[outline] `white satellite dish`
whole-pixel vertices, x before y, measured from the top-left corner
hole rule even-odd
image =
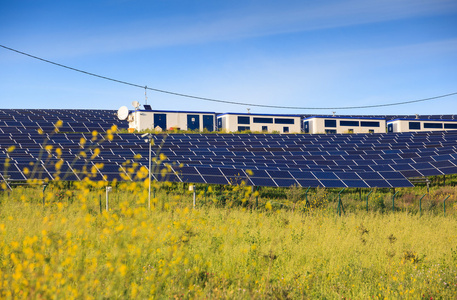
[[[120,107],[117,113],[117,116],[119,120],[125,120],[127,119],[129,115],[129,111],[127,107],[125,106],[121,106],[123,107]]]
[[[132,106],[136,109],[138,109],[140,105],[141,104],[137,101],[133,101],[132,104]]]

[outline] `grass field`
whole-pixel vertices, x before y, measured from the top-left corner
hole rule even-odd
[[[445,217],[440,209],[433,208],[425,201],[423,215],[402,209],[403,202],[399,200],[397,212],[376,209],[373,203],[377,196],[389,205],[389,197],[377,192],[370,196],[370,212],[365,212],[363,201],[344,198],[347,213],[337,216],[335,197],[324,190],[315,191],[310,196],[311,208],[306,210],[302,195],[297,202],[284,200],[287,207],[277,204],[277,200],[265,199],[266,190],[252,194],[244,187],[236,187],[229,192],[199,191],[196,210],[192,208],[192,195],[179,189],[163,188],[154,193],[151,212],[147,208],[147,190],[138,185],[119,187],[110,194],[110,212],[105,212],[105,190],[48,188],[44,195],[46,205],[42,204],[43,195],[42,188],[15,188],[12,193],[2,192],[0,199],[0,298],[55,299],[88,298],[98,299],[153,298],[202,299],[213,298],[250,299],[263,298],[294,299],[365,299],[369,298],[408,299],[453,299],[457,293],[457,222],[454,205],[450,205]],[[259,201],[259,209],[254,208],[255,201]],[[103,210],[100,214],[100,198]]]

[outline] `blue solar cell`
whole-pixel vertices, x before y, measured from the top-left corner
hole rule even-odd
[[[206,176],[206,175],[217,176],[223,176],[222,172],[217,168],[205,167],[198,167],[197,169],[200,174]]]
[[[394,169],[389,165],[374,165],[370,166],[372,170],[377,172],[384,171],[394,171]]]
[[[175,167],[175,170],[178,175],[194,175],[201,176],[195,167],[188,167],[185,166],[181,167]]]
[[[385,179],[405,179],[405,177],[401,174],[403,173],[397,172],[392,172],[382,171],[378,173]]]
[[[268,173],[271,177],[276,178],[289,179],[293,179],[293,176],[287,171],[278,171],[270,170],[272,171],[268,171]],[[285,166],[285,169],[289,169],[291,167],[289,166]]]
[[[389,184],[393,187],[412,187],[414,186],[411,182],[406,179],[392,179],[388,180]]]
[[[193,183],[206,183],[202,176],[198,175],[186,174],[179,174],[179,178],[180,178],[182,182]]]
[[[343,181],[342,181],[338,179],[332,180],[334,179],[319,179],[323,186],[327,188],[337,188],[342,187],[340,188],[346,187],[346,186]]]
[[[309,171],[299,171],[293,170],[288,172],[296,179],[316,179],[316,177]]]
[[[277,187],[276,183],[270,178],[264,178],[254,177],[250,177],[250,179],[253,185],[256,186],[262,186]]]
[[[439,169],[443,174],[448,175],[453,174],[457,174],[457,167],[455,166],[451,166],[453,167],[440,167]]]
[[[443,175],[443,173],[437,169],[433,168],[434,169],[419,169],[418,171],[424,176],[432,176]]]
[[[270,178],[269,174],[264,170],[251,170],[252,174],[252,175],[248,176],[252,178],[253,177],[266,178]]]
[[[225,177],[221,176],[206,175],[202,175],[206,182],[206,183],[211,184],[220,184],[225,185],[229,184],[229,182]]]
[[[364,180],[372,180],[383,179],[379,173],[375,172],[361,172],[357,174]]]
[[[422,177],[422,174],[416,170],[401,170],[403,171],[399,171],[407,178],[418,177]]]
[[[411,165],[407,164],[401,164],[397,165],[391,165],[392,168],[397,171],[412,170],[416,170]]]
[[[299,185],[294,179],[284,178],[273,178],[273,179],[279,187],[289,187],[295,185],[299,186]]]
[[[297,178],[296,180],[301,186],[305,188],[312,187],[323,187],[323,185],[316,179],[301,179]]]
[[[454,158],[452,155],[448,154],[443,154],[445,155],[440,155],[430,156],[436,161],[443,161],[455,159]]]
[[[220,168],[221,172],[226,176],[237,177],[246,177],[246,175],[243,170],[230,168]]]
[[[312,173],[314,174],[316,178],[320,180],[323,179],[327,179],[338,180],[337,176],[332,172],[325,172],[313,171]]]
[[[360,178],[356,173],[350,172],[334,172],[334,173],[338,178],[343,180],[350,179],[360,180]]]
[[[431,161],[430,164],[439,169],[443,168],[444,167],[452,167],[455,165],[450,162],[450,161],[445,160],[443,161]]]
[[[373,188],[377,187],[378,188],[390,188],[391,186],[386,180],[380,179],[368,179],[370,180],[365,180],[369,187]]]
[[[353,188],[365,188],[369,187],[364,181],[359,179],[359,180],[348,179],[346,180],[342,180],[344,184],[348,187]]]

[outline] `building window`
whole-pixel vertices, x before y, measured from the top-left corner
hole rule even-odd
[[[420,122],[409,122],[409,129],[412,130],[419,130],[421,129]]]
[[[305,133],[309,133],[309,121],[305,121],[304,124],[304,131]]]
[[[457,123],[445,123],[444,126],[445,129],[457,129]]]
[[[265,123],[272,124],[273,122],[273,118],[256,117],[254,117],[253,120],[254,123]]]
[[[336,120],[325,120],[324,122],[324,126],[327,127],[331,127],[335,128],[337,127],[336,124]]]
[[[325,133],[328,134],[335,134],[338,132],[336,130],[332,129],[325,129]]]
[[[367,132],[372,133],[374,133],[374,131],[375,130],[371,129]]]
[[[238,116],[238,124],[250,124],[250,117],[240,116]]]
[[[354,133],[354,129],[348,129],[348,133],[350,134]]]
[[[294,121],[296,120],[292,119],[280,118],[275,118],[275,124],[294,124]]]
[[[289,127],[283,127],[283,132],[285,133],[289,133]]]
[[[238,131],[245,131],[250,130],[250,126],[238,126]]]
[[[354,126],[358,127],[359,125],[359,121],[342,121],[344,120],[340,121],[340,126]]]
[[[262,126],[262,131],[268,131],[268,126]]]
[[[361,127],[380,127],[380,122],[376,121],[361,121],[360,123]]]
[[[443,128],[443,124],[441,123],[424,123],[424,128],[442,129]]]

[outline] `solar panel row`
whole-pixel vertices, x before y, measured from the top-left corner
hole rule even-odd
[[[405,177],[457,174],[457,133],[448,132],[430,133],[361,134],[357,135],[299,135],[249,134],[245,135],[227,134],[175,134],[154,136],[155,144],[153,148],[153,156],[157,156],[161,153],[167,156],[166,161],[172,168],[163,174],[155,171],[154,178],[158,180],[218,184],[230,184],[239,183],[243,180],[247,185],[266,186],[288,186],[295,184],[305,187],[387,187],[412,186]],[[92,134],[73,133],[40,135],[32,132],[23,134],[0,134],[0,162],[8,158],[10,166],[2,173],[2,177],[8,176],[13,180],[25,180],[30,173],[37,178],[55,179],[55,164],[61,159],[65,161],[65,166],[57,176],[69,180],[80,180],[88,175],[80,173],[85,167],[96,179],[107,180],[129,180],[134,179],[123,165],[128,160],[133,160],[135,155],[140,155],[137,159],[139,166],[147,166],[148,146],[139,135],[129,134],[116,134],[112,141],[103,140],[100,133],[92,142]],[[44,149],[46,145],[54,148],[49,156]],[[81,138],[85,139],[85,153],[81,153],[82,149]],[[10,146],[17,147],[13,152],[7,152]],[[29,168],[29,173],[25,175],[24,168]],[[61,154],[57,155],[55,151],[59,147]],[[245,170],[252,170],[252,175],[247,174]],[[96,156],[95,146],[100,150]],[[0,170],[6,169],[3,162]]]
[[[52,109],[0,109],[0,133],[25,133],[40,129],[46,132],[50,132],[54,131],[56,122],[60,120],[63,122],[59,130],[62,132],[91,132],[95,130],[103,132],[115,125],[119,128],[127,128],[128,124],[119,120],[116,116],[116,112],[112,110],[74,110]]]

